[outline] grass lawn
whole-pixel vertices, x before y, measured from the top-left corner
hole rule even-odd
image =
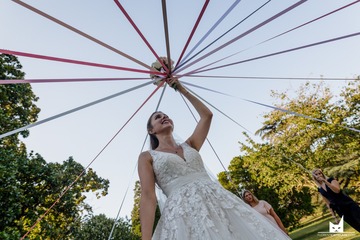
[[[290,237],[294,240],[316,240],[320,239],[325,240],[360,240],[360,234],[346,223],[344,223],[344,230],[342,234],[332,234],[328,233],[329,231],[329,221],[333,222],[333,218],[329,216],[323,217],[313,217],[308,219],[303,222],[303,227],[295,230],[290,233]],[[318,232],[325,232],[328,234],[322,234]]]

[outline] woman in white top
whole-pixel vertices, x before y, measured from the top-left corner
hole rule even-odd
[[[277,226],[283,231],[287,234],[289,234],[288,233],[281,220],[276,213],[270,204],[264,200],[258,200],[256,196],[254,196],[254,194],[248,190],[244,190],[242,194],[242,196],[243,200],[247,203],[253,208],[264,216],[269,220],[275,225]]]

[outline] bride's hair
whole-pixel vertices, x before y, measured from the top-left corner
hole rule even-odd
[[[150,134],[149,131],[152,130],[153,126],[152,127],[151,120],[152,116],[156,113],[158,113],[158,111],[154,112],[150,115],[150,116],[147,123],[147,130],[150,137],[150,145],[152,150],[153,150],[157,148],[159,144],[159,140],[157,138],[155,134]]]

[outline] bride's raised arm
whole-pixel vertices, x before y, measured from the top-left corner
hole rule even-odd
[[[190,137],[186,141],[188,144],[197,150],[200,150],[207,136],[210,127],[213,114],[203,102],[199,100],[196,96],[192,95],[180,82],[176,77],[172,77],[167,80],[169,86],[174,88],[178,90],[182,95],[186,97],[196,110],[200,117],[200,119],[197,124],[196,127]]]

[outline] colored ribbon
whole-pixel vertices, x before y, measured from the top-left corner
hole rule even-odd
[[[42,59],[51,61],[55,61],[69,63],[83,65],[95,67],[106,68],[118,70],[128,71],[142,73],[155,74],[160,75],[164,75],[163,73],[156,71],[152,71],[136,69],[117,66],[103,64],[90,62],[75,60],[63,58],[54,57],[43,55],[28,53],[16,51],[1,49],[0,48],[0,53],[9,54],[26,57]]]
[[[62,26],[72,31],[77,33],[82,36],[106,48],[114,52],[119,54],[124,57],[148,69],[151,69],[151,67],[144,63],[134,58],[129,55],[124,53],[109,45],[85,33],[61,21],[37,9],[19,0],[11,0],[14,2],[38,14]]]
[[[85,82],[104,81],[109,81],[128,80],[146,80],[150,78],[69,78],[67,79],[10,79],[12,80],[6,79],[0,79],[0,85],[3,84],[14,84],[33,83],[53,83],[66,82],[70,83],[77,82]]]
[[[185,82],[181,82],[183,83],[187,85],[188,85],[202,89],[227,96],[233,97],[252,103],[277,110],[287,113],[297,116],[306,118],[312,120],[324,123],[331,124],[333,123],[327,121],[316,118],[311,117],[304,114],[303,114],[288,110],[277,107],[262,103],[251,100],[245,99],[246,98],[241,98],[228,94],[218,91],[203,87],[193,84]],[[337,126],[360,133],[360,130],[337,124]]]
[[[64,116],[75,112],[86,108],[97,104],[108,100],[126,93],[137,89],[150,84],[153,83],[150,81],[143,84],[139,85],[109,96],[104,98],[102,98],[84,105],[77,107],[72,109],[53,116],[36,122],[20,128],[8,132],[0,135],[0,139],[25,130],[33,127],[50,121]]]
[[[177,62],[177,65],[180,62],[190,42],[197,28],[208,5],[210,0],[206,0],[200,13],[194,26],[186,43],[183,49]]]
[[[279,17],[299,6],[307,1],[308,0],[301,0],[287,8],[273,16],[264,21],[252,28],[236,37],[229,41],[199,58],[179,69],[178,70],[177,72],[179,72],[198,62],[211,55],[225,47],[233,43],[238,40],[254,31],[263,26],[274,20]]]

